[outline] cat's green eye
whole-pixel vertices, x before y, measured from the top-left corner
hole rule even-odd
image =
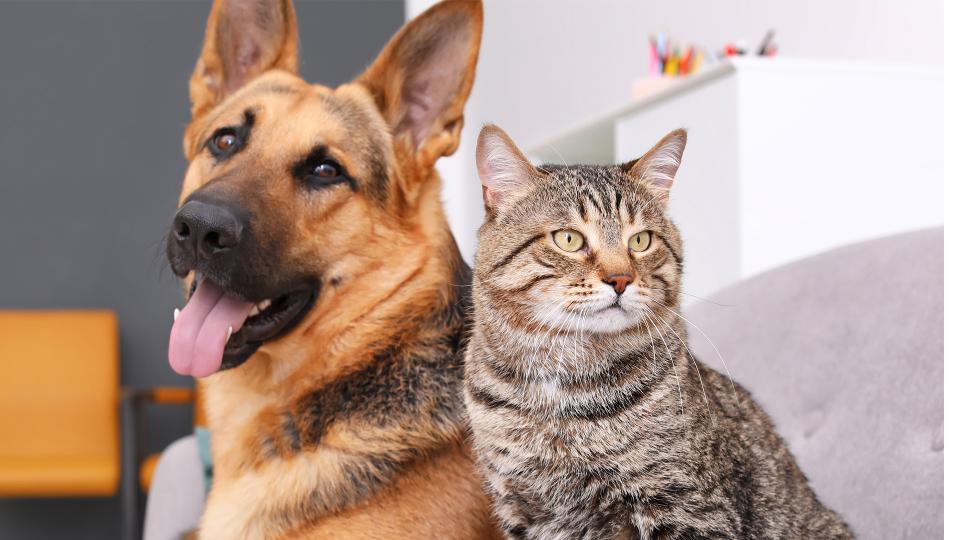
[[[573,230],[565,229],[563,230],[555,231],[553,234],[553,239],[556,245],[562,250],[568,252],[575,252],[581,249],[584,244],[584,237],[578,232]]]
[[[630,237],[629,242],[629,247],[632,251],[639,252],[647,251],[652,243],[652,234],[648,231],[643,231]]]

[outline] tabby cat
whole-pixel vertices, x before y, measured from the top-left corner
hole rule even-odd
[[[668,196],[687,138],[683,129],[670,133],[643,157],[620,166],[532,166],[502,130],[488,125],[479,136],[477,158],[487,216],[480,232],[474,279],[475,326],[467,354],[465,396],[478,462],[502,528],[510,538],[622,538],[667,539],[852,538],[852,533],[839,516],[820,502],[766,414],[742,387],[699,362],[686,347],[686,329],[679,305],[683,255],[679,232],[667,215]]]

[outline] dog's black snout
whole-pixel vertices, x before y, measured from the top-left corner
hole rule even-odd
[[[230,250],[239,245],[243,232],[243,223],[235,211],[228,206],[194,200],[186,203],[178,212],[173,223],[172,235],[180,249],[197,260],[207,259]]]

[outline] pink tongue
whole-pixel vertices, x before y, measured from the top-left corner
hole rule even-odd
[[[201,280],[194,294],[176,319],[171,330],[168,354],[170,364],[174,371],[182,375],[190,375],[200,378],[215,373],[220,367],[228,337],[227,333],[229,326],[236,330],[241,327],[254,304],[227,293],[207,280]]]

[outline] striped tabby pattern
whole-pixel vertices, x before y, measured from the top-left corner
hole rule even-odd
[[[465,396],[477,458],[497,515],[508,538],[540,539],[849,538],[853,535],[838,515],[820,503],[766,414],[737,383],[698,362],[686,347],[686,324],[678,306],[684,253],[679,233],[666,214],[669,191],[687,138],[683,131],[672,132],[644,157],[622,166],[551,166],[534,169],[499,128],[486,127],[479,138],[478,161],[488,216],[480,231],[474,281],[475,324],[466,359]],[[552,237],[554,231],[575,230],[584,240],[582,248],[568,253]],[[641,252],[629,249],[631,236],[649,230],[651,245]],[[626,276],[630,283],[620,290],[616,276]]]

